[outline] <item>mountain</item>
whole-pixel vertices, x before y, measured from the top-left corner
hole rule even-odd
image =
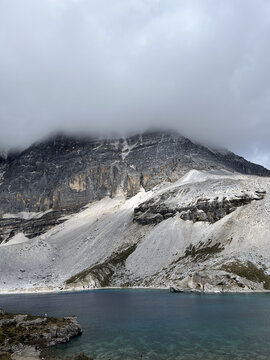
[[[128,197],[135,196],[142,186],[147,191],[163,181],[174,182],[191,169],[204,170],[221,169],[262,176],[270,176],[270,171],[258,165],[253,164],[230,152],[218,152],[194,143],[179,134],[171,132],[150,132],[140,135],[117,139],[75,138],[63,136],[57,136],[33,145],[21,153],[14,153],[0,163],[1,182],[0,187],[0,212],[5,213],[9,212],[14,213],[23,211],[38,212],[53,209],[59,210],[80,208],[92,201],[99,200],[107,196],[113,197],[120,191]]]
[[[151,286],[166,287],[170,286],[208,291],[244,291],[270,289],[270,226],[268,220],[270,209],[269,193],[270,187],[269,170],[249,162],[233,153],[213,150],[194,143],[175,133],[150,132],[124,139],[95,139],[58,136],[33,145],[22,153],[10,155],[1,165],[0,203],[2,214],[0,221],[0,269],[1,273],[0,291],[17,291],[67,289],[77,289],[110,286]]]

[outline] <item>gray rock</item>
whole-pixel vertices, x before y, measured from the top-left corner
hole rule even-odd
[[[185,278],[176,286],[171,286],[171,292],[184,292],[188,291],[209,292],[221,292],[228,291],[232,292],[253,291],[264,291],[263,284],[254,282],[241,277],[231,273],[225,271],[210,269],[212,270],[199,271],[191,274]]]
[[[142,225],[155,224],[174,216],[179,213],[181,219],[186,221],[188,220],[194,222],[201,221],[213,223],[236,210],[239,207],[249,204],[254,200],[258,201],[263,199],[266,193],[265,191],[261,192],[255,191],[251,194],[236,195],[229,198],[217,199],[198,199],[195,204],[194,202],[180,206],[176,203],[170,205],[170,207],[163,203],[177,194],[177,190],[173,192],[169,190],[163,194],[158,198],[151,199],[141,204],[136,208],[134,210],[134,221]]]
[[[40,348],[45,347],[53,346],[57,344],[68,342],[71,338],[82,334],[82,330],[75,317],[65,317],[61,319],[48,317],[40,317],[21,314],[0,314],[0,327],[4,330],[7,324],[11,333],[12,332],[12,338],[9,337],[9,333],[4,331],[3,332],[4,339],[2,339],[0,346],[0,352],[9,352],[17,354],[21,354],[26,351],[29,346],[32,349],[36,347]]]
[[[270,171],[258,165],[253,164],[230,152],[211,151],[210,149],[194,143],[177,133],[156,131],[121,139],[74,138],[63,136],[58,136],[33,145],[21,153],[9,155],[6,159],[1,159],[0,166],[1,179],[0,190],[0,213],[16,213],[22,211],[44,211],[50,209],[60,210],[80,208],[91,201],[100,199],[106,196],[114,196],[120,188],[129,197],[135,195],[142,185],[147,191],[163,181],[175,181],[191,169],[225,169],[242,173],[266,176],[270,176]],[[13,228],[17,226],[16,221],[9,225]],[[53,217],[59,219],[54,212]]]

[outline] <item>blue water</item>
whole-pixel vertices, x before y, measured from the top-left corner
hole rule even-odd
[[[176,359],[204,359],[226,360],[241,359],[270,359],[270,294],[237,294],[215,295],[181,294],[174,294],[164,290],[96,290],[88,292],[57,294],[27,295],[0,295],[0,307],[10,311],[37,314],[47,314],[53,316],[76,315],[84,331],[83,336],[73,339],[68,345],[60,345],[53,350],[52,355],[56,354],[65,356],[81,352],[91,355],[96,359],[118,360],[137,359],[161,360]]]

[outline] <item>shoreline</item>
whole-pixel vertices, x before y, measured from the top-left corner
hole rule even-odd
[[[83,288],[65,289],[53,288],[55,289],[48,288],[24,289],[4,290],[0,290],[0,295],[13,295],[34,294],[56,294],[67,293],[84,292],[102,290],[110,290],[117,289],[119,290],[124,289],[122,290],[131,289],[153,290],[168,290],[169,292],[170,287],[145,287],[141,286],[135,287],[120,287],[112,286],[114,287],[110,287],[88,288]]]
[[[85,292],[103,290],[126,290],[130,289],[130,290],[134,289],[143,290],[165,290],[170,291],[170,286],[166,287],[145,287],[141,286],[129,287],[117,287],[111,286],[113,287],[85,288],[62,289],[56,288],[35,288],[7,290],[0,290],[0,295],[22,295],[57,294],[68,293]],[[177,292],[180,294],[202,294],[206,295],[217,294],[215,295],[222,294],[243,294],[264,293],[270,293],[270,290],[247,290],[237,291],[233,290],[219,291],[202,291],[198,290],[190,289],[190,291]]]

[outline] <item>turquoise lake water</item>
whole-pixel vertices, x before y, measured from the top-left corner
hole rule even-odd
[[[60,345],[52,351],[52,355],[69,355],[81,352],[91,355],[96,359],[119,360],[131,359],[168,360],[179,359],[183,360],[208,359],[222,360],[247,359],[270,359],[270,294],[230,294],[220,295],[186,294],[175,294],[165,290],[95,290],[86,292],[54,294],[26,295],[0,295],[0,308],[13,312],[30,313],[40,315],[46,313],[52,316],[76,315],[84,331],[83,336],[73,339],[68,345]]]

